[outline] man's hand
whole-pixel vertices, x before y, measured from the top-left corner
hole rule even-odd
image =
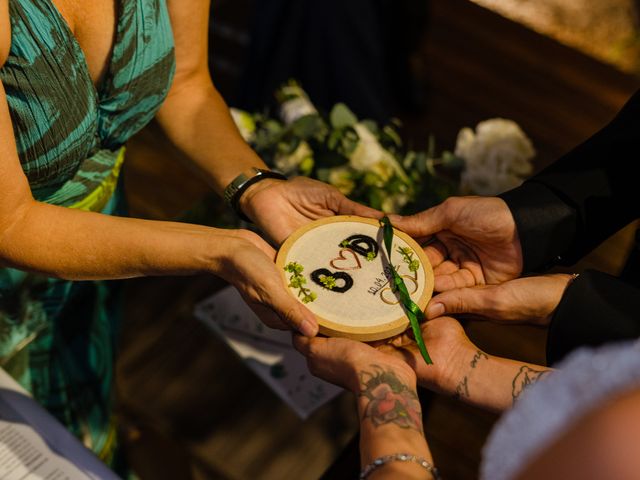
[[[550,274],[540,276],[520,278],[497,285],[478,286],[474,287],[449,290],[432,297],[426,312],[428,318],[435,318],[443,315],[462,314],[468,314],[473,317],[503,323],[528,323],[547,326],[569,283],[575,277],[567,274]]]
[[[437,206],[415,215],[406,217],[392,216],[391,220],[397,228],[404,231],[421,242],[431,241],[424,249],[434,267],[435,281],[435,290],[440,292],[458,288],[489,284],[498,284],[518,277],[521,273],[523,264],[521,247],[514,220],[508,207],[502,199],[495,197],[452,197]]]

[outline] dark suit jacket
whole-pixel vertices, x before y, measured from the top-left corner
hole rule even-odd
[[[571,265],[613,234],[640,216],[640,178],[635,172],[640,165],[640,90],[628,102],[610,124],[582,144],[519,187],[501,195],[513,213],[522,245],[525,273],[545,270],[555,265]],[[620,278],[594,271],[583,272],[567,289],[550,324],[547,348],[548,363],[554,363],[572,350],[583,345],[598,345],[609,341],[640,337],[640,257],[636,246]]]

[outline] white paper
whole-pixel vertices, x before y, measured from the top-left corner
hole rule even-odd
[[[288,405],[297,413],[300,418],[305,419],[317,409],[341,393],[342,389],[312,376],[306,365],[306,360],[291,346],[291,332],[271,329],[263,325],[258,318],[244,302],[235,288],[227,287],[197,305],[194,314],[229,344],[255,373]]]
[[[70,432],[31,398],[4,370],[0,369],[0,479],[7,480],[118,480],[119,478],[77,440]]]

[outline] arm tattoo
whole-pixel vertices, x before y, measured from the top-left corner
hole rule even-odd
[[[470,371],[458,384],[455,391],[454,398],[457,399],[470,398],[468,383],[469,376],[471,373]],[[471,370],[475,369],[480,361],[483,359],[487,360],[489,359],[488,355],[480,350],[477,350],[475,354],[470,363]]]
[[[460,382],[457,386],[455,391],[454,398],[458,400],[461,399],[470,397],[468,387],[468,378],[466,375]]]
[[[480,359],[484,359],[483,358],[488,360],[488,355],[480,350],[477,350],[477,351],[472,360],[470,364],[471,368],[475,368],[480,360]]]
[[[416,392],[401,381],[392,370],[385,370],[377,365],[371,365],[373,371],[360,371],[361,391],[359,396],[368,400],[364,412],[364,419],[370,419],[374,426],[393,424],[405,429],[413,429],[423,434],[423,428],[421,408]]]
[[[537,370],[524,365],[523,365],[512,381],[512,397],[514,403],[524,390],[532,384],[536,382],[546,374],[550,372],[550,370]]]

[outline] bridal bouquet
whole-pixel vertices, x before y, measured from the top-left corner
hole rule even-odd
[[[404,213],[423,209],[438,203],[451,195],[460,194],[493,195],[518,185],[532,170],[530,162],[535,153],[530,141],[515,122],[503,119],[492,119],[479,123],[475,132],[467,127],[460,131],[454,152],[445,151],[437,155],[434,138],[430,137],[428,149],[424,152],[406,148],[398,132],[400,125],[396,120],[382,126],[373,121],[359,119],[345,104],[337,103],[326,116],[318,111],[300,85],[291,80],[276,92],[279,108],[277,116],[260,113],[253,114],[235,109],[230,110],[235,122],[244,138],[269,166],[289,176],[304,175],[332,184],[348,197],[389,213]]]

